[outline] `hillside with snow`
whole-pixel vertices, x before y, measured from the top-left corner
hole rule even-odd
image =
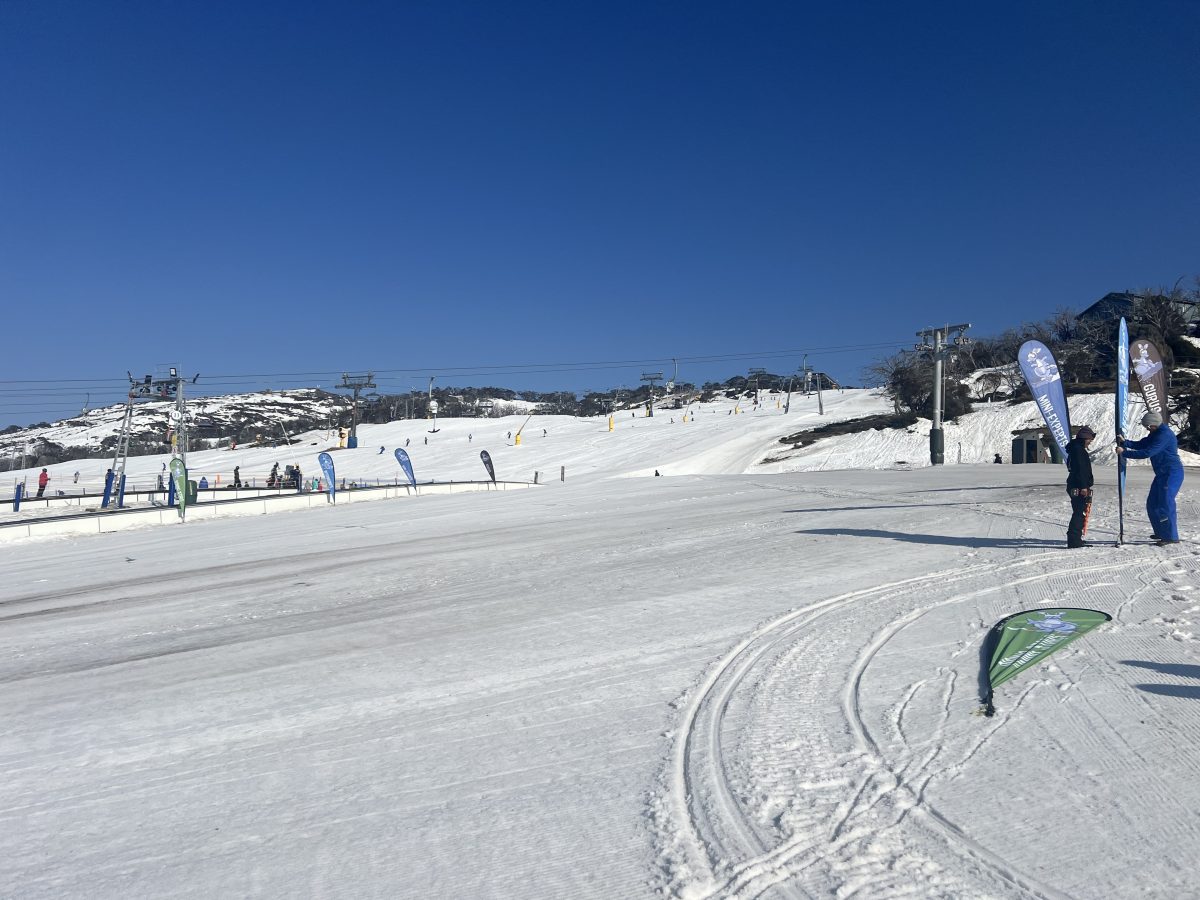
[[[441,418],[436,421],[421,419],[359,425],[357,449],[341,448],[335,427],[287,435],[292,443],[266,438],[261,444],[193,451],[188,457],[189,476],[215,487],[231,485],[236,465],[242,480],[262,486],[272,466],[298,465],[309,475],[318,475],[317,453],[331,450],[340,479],[368,484],[391,483],[402,477],[393,450],[404,447],[413,461],[419,481],[463,481],[484,478],[478,451],[488,449],[501,479],[532,481],[536,471],[541,479],[628,476],[768,473],[929,466],[929,419],[904,429],[878,428],[816,439],[800,448],[782,441],[820,427],[888,413],[891,403],[876,390],[844,390],[817,395],[794,395],[786,414],[784,395],[763,393],[761,400],[720,398],[681,409],[658,409],[652,418],[640,410],[615,412],[610,418],[526,414],[493,418]],[[1014,432],[1041,429],[1042,420],[1033,403],[1010,404],[982,404],[978,411],[944,424],[946,465],[991,463],[996,453],[1009,462]],[[1096,466],[1115,465],[1112,397],[1083,394],[1069,399],[1073,424],[1091,424],[1099,436],[1093,447]],[[48,466],[53,491],[99,493],[112,457],[99,456]],[[171,456],[163,453],[128,458],[128,490],[152,490]],[[10,496],[16,481],[35,485],[39,468],[13,469],[0,496]],[[1184,453],[1185,464],[1200,463],[1195,455]],[[1139,437],[1144,431],[1135,423],[1129,433]],[[1142,408],[1134,405],[1134,421]]]

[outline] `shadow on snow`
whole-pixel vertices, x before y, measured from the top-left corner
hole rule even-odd
[[[898,532],[873,529],[830,528],[802,530],[795,533],[802,534],[887,539],[910,543],[957,546],[973,548],[987,547],[1010,548],[1065,548],[1065,541],[1052,541],[1044,539],[1024,538],[996,538],[969,536],[964,537]]]

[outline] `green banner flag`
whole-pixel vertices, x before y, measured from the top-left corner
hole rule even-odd
[[[986,667],[984,699],[986,715],[993,715],[992,695],[994,688],[1039,662],[1097,626],[1112,619],[1107,613],[1094,610],[1073,608],[1045,608],[1022,611],[1000,620],[992,629],[984,646],[984,660]]]
[[[187,490],[187,471],[182,459],[176,457],[171,460],[169,466],[170,474],[174,484],[179,513],[181,519],[185,517]]]

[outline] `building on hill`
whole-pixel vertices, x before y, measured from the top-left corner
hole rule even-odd
[[[1140,295],[1129,292],[1110,292],[1078,314],[1076,318],[1082,320],[1108,321],[1131,316],[1134,304]],[[1186,324],[1188,334],[1195,335],[1200,331],[1200,309],[1195,299],[1186,299],[1181,297],[1171,300]]]
[[[1063,458],[1058,445],[1045,427],[1027,427],[1014,430],[1011,451],[1011,462],[1015,464],[1036,463],[1061,463]]]

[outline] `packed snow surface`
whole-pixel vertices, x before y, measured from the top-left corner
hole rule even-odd
[[[1193,851],[1200,843],[1200,618],[1197,474],[1191,469],[1179,499],[1182,545],[1113,544],[1118,523],[1114,471],[1097,453],[1097,497],[1085,550],[1064,549],[1068,507],[1061,465],[921,464],[921,428],[867,456],[880,431],[839,437],[789,453],[776,438],[822,422],[808,407],[785,416],[771,405],[735,415],[719,405],[683,424],[678,411],[645,418],[531,421],[515,447],[506,420],[449,420],[423,444],[430,422],[360,428],[360,449],[333,454],[350,476],[393,478],[392,450],[407,438],[419,478],[481,477],[478,450],[490,449],[501,478],[552,472],[539,489],[423,497],[0,545],[6,583],[1,603],[0,894],[22,898],[179,896],[400,897],[1194,897]],[[999,688],[994,719],[977,716],[981,642],[991,624],[1011,612],[1078,605],[1110,612],[1114,620]],[[256,471],[293,458],[314,474],[317,435],[300,445],[195,454],[192,469]],[[1125,536],[1143,539],[1149,469],[1130,467]],[[962,426],[980,460],[1007,449],[1009,420]],[[826,419],[884,411],[881,400],[848,391]],[[106,461],[57,466],[56,479],[78,467],[94,478]],[[161,460],[143,457],[130,467],[152,478]],[[1020,420],[1020,407],[979,414]]]

